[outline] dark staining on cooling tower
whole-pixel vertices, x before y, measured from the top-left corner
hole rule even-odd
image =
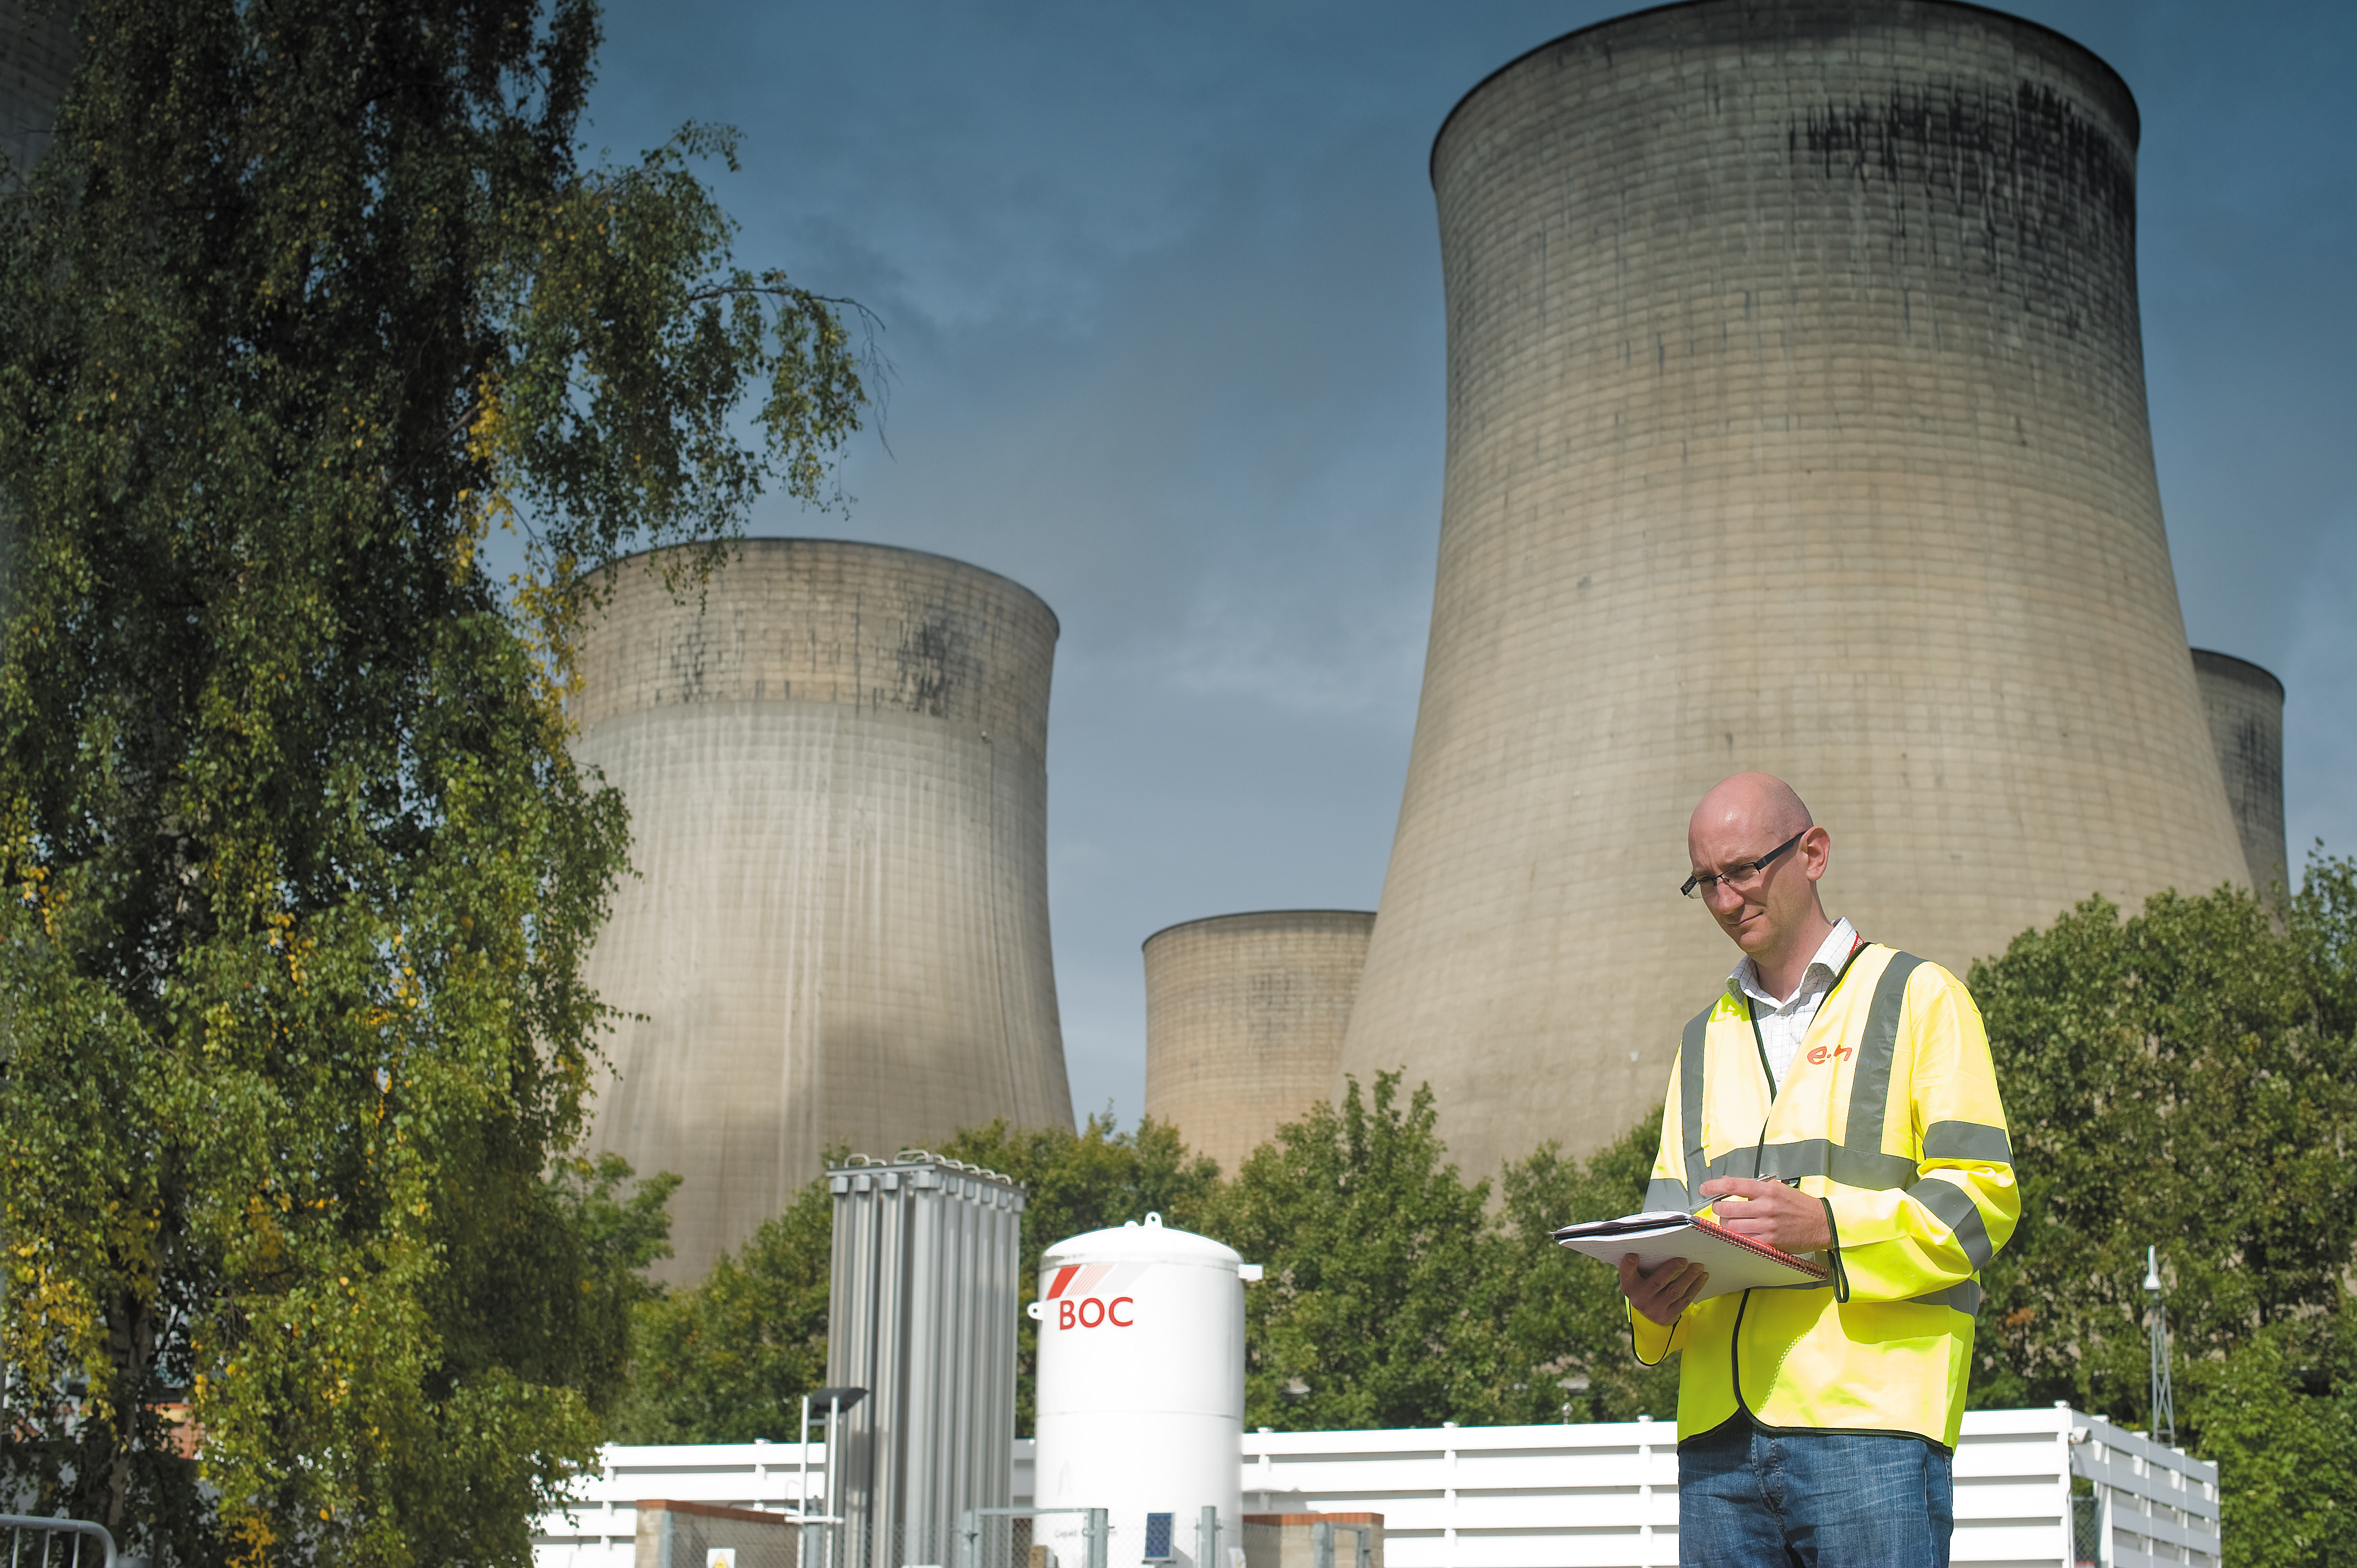
[[[951,716],[953,693],[972,690],[982,671],[970,651],[971,639],[961,615],[950,605],[937,601],[927,605],[921,618],[911,623],[895,650],[896,684],[888,693],[878,690],[878,703],[936,718]]]
[[[1715,929],[1670,899],[1691,801],[1736,767],[1767,767],[1795,779],[1840,843],[1835,895],[1860,927],[1959,971],[2093,889],[2131,907],[2159,887],[2213,887],[2246,866],[2191,682],[2154,473],[2135,295],[2135,101],[2113,70],[2061,34],[1978,6],[1919,0],[1696,0],[1605,21],[1512,60],[1470,91],[1440,128],[1430,159],[1448,315],[1448,441],[1429,652],[1392,859],[1336,1073],[1430,1079],[1453,1161],[1481,1174],[1551,1138],[1587,1155],[1657,1108],[1682,1026],[1729,960]],[[2006,850],[1952,863],[1955,844],[1986,842]],[[1760,648],[1780,650],[1775,682],[1760,675]]]
[[[706,679],[710,665],[708,655],[708,624],[700,618],[684,621],[675,641],[662,651],[662,671],[657,686],[659,702],[696,703],[709,700]]]
[[[1883,194],[1891,205],[1888,229],[1909,259],[1960,270],[1973,263],[2005,286],[2026,309],[2056,321],[2072,337],[2080,336],[2091,307],[2109,316],[2127,303],[2114,292],[2108,301],[2089,297],[2111,274],[2104,269],[2053,267],[2050,257],[2077,254],[2133,255],[2136,220],[2133,152],[2051,87],[2024,80],[2010,92],[1957,83],[1897,87],[1879,99],[1822,104],[1792,119],[1787,126],[1787,151],[1794,168]],[[1941,219],[1952,220],[1955,239],[1943,244]]]

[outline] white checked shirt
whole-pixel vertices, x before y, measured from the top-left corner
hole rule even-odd
[[[1820,1005],[1857,942],[1857,933],[1846,917],[1838,921],[1805,969],[1800,984],[1790,998],[1779,999],[1763,989],[1754,961],[1747,953],[1730,974],[1730,985],[1752,1001],[1773,1085],[1778,1089]]]

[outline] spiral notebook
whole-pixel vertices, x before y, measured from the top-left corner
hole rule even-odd
[[[1552,1232],[1558,1244],[1617,1267],[1620,1258],[1633,1253],[1646,1270],[1675,1257],[1702,1263],[1709,1277],[1697,1301],[1749,1289],[1816,1285],[1826,1283],[1831,1275],[1824,1266],[1737,1234],[1714,1222],[1682,1211],[1666,1209],[1566,1226]]]

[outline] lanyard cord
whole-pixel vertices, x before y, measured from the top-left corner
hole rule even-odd
[[[1850,1294],[1846,1272],[1841,1262],[1838,1237],[1829,1198],[1820,1198],[1824,1209],[1831,1245],[1827,1249],[1837,1304],[1846,1304]],[[1763,1074],[1770,1088],[1770,1117],[1774,1098],[1781,1089],[1770,1067],[1754,1000],[1747,988],[1745,1001]],[[1816,1015],[1820,1015],[1868,944],[1862,937],[1854,938],[1853,947],[1818,1005]],[[1753,1179],[1761,1179],[1769,1118],[1764,1117],[1760,1133],[1755,1144]],[[1737,1380],[1739,1398],[1739,1366]],[[1741,1325],[1738,1309],[1738,1328]]]
[[[1744,998],[1763,1075],[1770,1086],[1771,1101],[1781,1087],[1768,1059],[1763,1035],[1757,1015],[1756,1002],[1747,987]],[[1817,1013],[1829,1002],[1868,944],[1863,937],[1854,937],[1853,946],[1818,1004]],[[1764,1120],[1761,1136],[1763,1144],[1766,1125]]]

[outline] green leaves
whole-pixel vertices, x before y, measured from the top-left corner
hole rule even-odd
[[[1610,1273],[1555,1246],[1548,1232],[1574,1219],[1616,1216],[1641,1207],[1659,1125],[1638,1128],[1584,1166],[1548,1144],[1503,1172],[1504,1202],[1492,1210],[1488,1182],[1466,1183],[1445,1157],[1429,1087],[1420,1086],[1401,1103],[1401,1074],[1379,1074],[1370,1096],[1351,1080],[1339,1107],[1318,1106],[1247,1159],[1215,1204],[1214,1234],[1267,1266],[1266,1282],[1248,1291],[1247,1422],[1287,1430],[1541,1422],[1571,1419],[1619,1419],[1674,1411],[1675,1369],[1641,1368],[1631,1355],[1624,1305]]]
[[[832,305],[729,256],[733,229],[690,167],[726,140],[694,129],[633,166],[584,167],[574,143],[598,30],[587,0],[467,0],[428,7],[302,0],[84,0],[81,64],[51,153],[0,209],[0,511],[8,575],[0,645],[0,1125],[6,1403],[0,1470],[41,1505],[99,1520],[169,1561],[522,1562],[525,1521],[588,1455],[620,1389],[638,1267],[659,1243],[661,1185],[556,1163],[577,1134],[604,1012],[579,975],[628,844],[620,800],[574,768],[560,701],[572,634],[609,564],[643,543],[702,543],[698,570],[718,564],[762,482],[823,501],[829,457],[857,422],[862,382]],[[185,1389],[205,1436],[193,1463],[174,1450],[152,1408]],[[491,526],[524,531],[526,580],[490,581],[479,548]]]
[[[2278,927],[2270,908],[2232,888],[2194,899],[2162,893],[2129,919],[2095,899],[1974,970],[1970,984],[1987,1021],[2024,1187],[2024,1225],[1991,1270],[1975,1387],[1978,1402],[2011,1404],[2061,1399],[2115,1414],[2143,1411],[2147,1370],[2142,1285],[2147,1245],[2159,1245],[2179,1349],[2189,1360],[2225,1354],[2263,1325],[2336,1307],[2353,1255],[2346,1234],[2319,1218],[2341,1212],[2357,1194],[2346,1148],[2357,1124],[2357,1047],[2331,965],[2349,950],[2349,911],[2329,894],[2347,875],[2324,865]]]
[[[1546,1231],[1571,1219],[1624,1214],[1641,1201],[1659,1127],[1640,1128],[1585,1167],[1548,1148],[1507,1171],[1504,1211],[1486,1213],[1487,1184],[1464,1184],[1435,1135],[1429,1090],[1400,1098],[1397,1074],[1284,1128],[1224,1183],[1211,1160],[1190,1154],[1170,1126],[1146,1120],[1133,1133],[1116,1133],[1111,1115],[1091,1118],[1081,1132],[990,1125],[953,1134],[939,1152],[1007,1176],[1027,1187],[1020,1271],[1023,1302],[1035,1296],[1041,1252],[1062,1239],[1161,1214],[1168,1224],[1224,1240],[1266,1268],[1265,1282],[1247,1288],[1247,1421],[1287,1429],[1559,1420],[1567,1402],[1577,1419],[1616,1419],[1674,1407],[1675,1368],[1642,1369],[1631,1357],[1625,1312],[1611,1275],[1555,1248]],[[634,1391],[621,1430],[635,1442],[721,1442],[790,1435],[792,1400],[823,1381],[832,1199],[819,1182],[696,1285],[640,1307]],[[1037,1327],[1019,1316],[1017,1431],[1032,1430]]]
[[[1211,1203],[1220,1184],[1215,1162],[1190,1153],[1170,1125],[1145,1119],[1133,1133],[1117,1133],[1111,1112],[1088,1118],[1081,1130],[1010,1128],[1003,1120],[952,1135],[940,1153],[1006,1175],[1027,1188],[1027,1206],[1021,1220],[1020,1301],[1027,1305],[1037,1297],[1040,1257],[1047,1247],[1071,1236],[1142,1220],[1148,1212],[1160,1213],[1169,1226],[1220,1237]],[[1017,1431],[1033,1431],[1038,1328],[1026,1314],[1017,1314]]]
[[[635,1380],[614,1433],[617,1440],[631,1443],[724,1443],[795,1440],[799,1397],[824,1383],[833,1200],[823,1178],[805,1187],[786,1212],[764,1223],[741,1248],[722,1257],[698,1284],[649,1300],[637,1308]]]
[[[1443,1157],[1429,1087],[1420,1086],[1400,1104],[1400,1073],[1379,1074],[1370,1098],[1351,1080],[1339,1106],[1319,1105],[1245,1159],[1218,1207],[1215,1235],[1266,1268],[1264,1283],[1247,1291],[1246,1422],[1291,1429],[1421,1425],[1460,1414],[1477,1399],[1479,1369],[1456,1352],[1482,1327],[1473,1308],[1489,1251],[1483,1213],[1488,1184],[1465,1185]]]
[[[1974,969],[1970,984],[1987,1021],[2024,1187],[2024,1223],[1989,1270],[1970,1397],[1984,1408],[2066,1401],[2139,1427],[2147,1421],[2149,1342],[2143,1283],[2147,1245],[2158,1246],[2173,1343],[2180,1443],[2221,1463],[2228,1553],[2238,1561],[2290,1564],[2341,1561],[2335,1520],[2352,1502],[2333,1463],[2357,1438],[2357,1360],[2349,1284],[2357,1252],[2341,1219],[2357,1201],[2357,866],[2315,857],[2300,894],[2279,909],[2230,887],[2198,898],[2158,894],[2132,918],[2096,899]]]
[[[1553,1230],[1580,1220],[1615,1218],[1642,1209],[1660,1142],[1661,1117],[1659,1112],[1582,1165],[1550,1144],[1505,1170],[1501,1229],[1511,1244],[1497,1277],[1505,1343],[1513,1353],[1493,1419],[1503,1421],[1622,1421],[1642,1414],[1674,1420],[1678,1380],[1678,1354],[1649,1369],[1634,1358],[1626,1300],[1620,1294],[1617,1273],[1560,1250],[1552,1240]]]

